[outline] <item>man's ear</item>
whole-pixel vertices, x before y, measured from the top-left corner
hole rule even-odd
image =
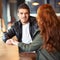
[[[19,13],[17,13],[17,16],[19,16]]]

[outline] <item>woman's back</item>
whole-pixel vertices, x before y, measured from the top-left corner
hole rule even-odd
[[[40,33],[44,42],[41,49],[39,49],[39,54],[38,52],[39,56],[39,60],[60,60],[60,20],[58,19],[54,10],[50,4],[45,4],[41,6],[40,6],[37,11],[37,21],[40,29]]]
[[[60,60],[60,52],[56,52],[58,51],[54,52],[49,53],[46,49],[41,49],[38,51],[37,60]]]

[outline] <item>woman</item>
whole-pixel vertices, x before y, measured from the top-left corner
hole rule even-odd
[[[60,60],[60,21],[58,19],[54,10],[53,10],[52,6],[48,4],[46,4],[39,7],[37,11],[37,21],[40,29],[40,33],[42,37],[44,42],[44,43],[40,52],[40,54],[41,54],[41,51],[42,51],[42,55],[40,55],[40,60]],[[43,55],[43,56],[42,56]]]
[[[31,44],[27,44],[26,46],[26,44],[14,41],[11,40],[12,44],[17,45],[24,51],[28,51],[26,52],[32,51],[36,51],[37,55],[37,60],[60,60],[60,22],[57,17],[55,13],[55,12],[50,4],[45,4],[41,6],[40,6],[37,11],[37,19],[38,25],[40,29],[40,34],[38,29],[37,32],[36,32],[34,37],[35,37],[32,43]]]

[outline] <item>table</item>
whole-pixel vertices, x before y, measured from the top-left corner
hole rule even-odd
[[[17,46],[9,45],[5,44],[1,39],[0,42],[0,60],[19,60],[18,46],[17,48]]]

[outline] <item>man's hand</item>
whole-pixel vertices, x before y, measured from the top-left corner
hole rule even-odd
[[[5,42],[7,43],[5,44],[12,45],[12,44],[11,40],[13,39],[9,39]]]
[[[19,42],[12,39],[8,39],[6,42],[6,44],[11,45],[17,45],[17,47]]]

